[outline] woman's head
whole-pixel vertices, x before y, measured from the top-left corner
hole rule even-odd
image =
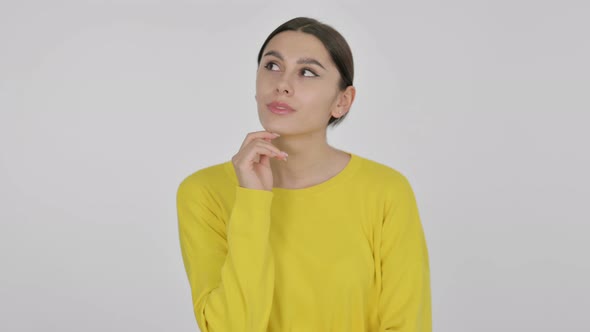
[[[258,54],[258,67],[256,81],[256,96],[260,121],[267,130],[294,134],[322,128],[340,123],[346,115],[354,99],[355,91],[353,84],[354,70],[352,53],[345,39],[333,28],[314,19],[299,17],[286,22],[273,31],[264,42]],[[286,115],[278,115],[269,111],[267,105],[274,101],[286,103],[296,111]]]

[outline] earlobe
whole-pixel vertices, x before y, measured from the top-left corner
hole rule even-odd
[[[337,116],[334,116],[333,114],[333,116],[338,118],[344,115],[345,114],[347,113],[345,111],[343,114],[343,110],[338,110],[337,112]],[[341,104],[336,105],[339,107],[340,105]]]

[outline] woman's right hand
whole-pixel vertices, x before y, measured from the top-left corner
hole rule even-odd
[[[272,191],[273,185],[273,177],[270,165],[270,158],[272,157],[286,161],[287,154],[281,151],[269,141],[280,136],[280,135],[264,131],[248,133],[239,150],[232,158],[232,161],[240,186],[246,188]]]

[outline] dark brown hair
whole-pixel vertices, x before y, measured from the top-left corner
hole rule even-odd
[[[330,55],[332,60],[338,69],[341,78],[339,85],[340,91],[344,91],[348,86],[353,86],[354,71],[353,58],[352,53],[348,44],[342,35],[332,27],[312,18],[304,17],[298,17],[290,20],[277,27],[267,38],[259,50],[257,61],[259,67],[264,49],[270,40],[276,35],[284,31],[297,31],[307,33],[312,35],[319,39],[327,50]],[[334,127],[344,119],[348,113],[338,118],[331,117],[328,124]]]

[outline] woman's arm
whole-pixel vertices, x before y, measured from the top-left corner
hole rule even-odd
[[[201,331],[205,332],[242,331],[266,331],[272,305],[274,286],[274,257],[269,243],[270,211],[273,193],[269,191],[250,189],[236,186],[235,200],[229,220],[222,220],[220,207],[198,182],[194,176],[182,182],[177,193],[177,206],[180,242],[183,260],[191,288],[195,316]]]
[[[388,331],[411,332],[432,332],[430,275],[428,251],[413,190],[405,177],[401,176],[387,207],[382,226],[381,254],[382,290],[379,304],[380,332]]]

